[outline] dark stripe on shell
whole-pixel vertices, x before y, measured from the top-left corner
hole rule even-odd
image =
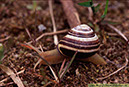
[[[83,44],[77,44],[76,42],[74,43],[64,40],[60,40],[59,44],[60,42],[60,44],[65,43],[73,44],[74,45],[82,47],[91,47],[100,45],[100,43],[92,44],[93,45],[89,44],[91,45]]]
[[[64,36],[63,40],[73,43],[84,45],[92,45],[100,43],[99,42],[99,40],[98,39],[94,41],[86,41],[88,42],[84,41],[80,41],[69,38],[65,37]]]
[[[68,46],[69,47],[70,47],[78,49],[89,50],[90,52],[90,50],[99,48],[100,44],[99,44],[96,46],[92,46],[92,48],[89,44],[89,48],[87,44],[87,46],[80,46],[75,44],[71,44],[66,42],[61,41],[61,42],[58,43],[61,44]]]
[[[62,54],[61,55],[72,58],[74,54],[76,51],[71,50],[60,47],[59,49],[58,47],[58,51]],[[81,58],[87,58],[95,54],[97,51],[91,53],[89,53],[91,52],[87,53],[78,52],[75,57],[76,59]]]

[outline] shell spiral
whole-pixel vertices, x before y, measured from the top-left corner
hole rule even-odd
[[[72,57],[76,51],[78,52],[76,56],[76,58],[85,58],[89,57],[93,55],[98,51],[100,47],[100,43],[98,37],[94,32],[89,26],[85,24],[80,24],[82,25],[79,25],[71,29],[66,36],[64,36],[62,40],[60,40],[57,46],[58,51],[64,56],[68,57]]]

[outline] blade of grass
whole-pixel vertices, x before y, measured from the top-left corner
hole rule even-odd
[[[37,1],[33,0],[33,10],[34,12],[37,7]]]
[[[100,7],[100,4],[98,4],[95,8],[95,12],[99,12],[98,11]]]
[[[106,0],[106,4],[104,12],[102,16],[100,17],[103,19],[104,19],[107,13],[108,8],[108,4],[109,0]]]
[[[65,66],[66,59],[66,57],[62,63],[59,73],[60,75],[63,70],[64,64]]]
[[[78,3],[78,5],[88,7],[92,7],[92,2],[91,1],[87,1],[89,2]]]
[[[90,0],[89,1],[81,3],[78,3],[78,5],[87,7],[91,7],[94,14],[95,12],[95,7],[93,6],[93,2],[94,1]]]
[[[61,73],[60,78],[63,78],[66,73],[68,69],[71,65],[73,61],[74,60],[76,55],[78,51],[76,51],[73,56],[70,62],[64,71]]]
[[[4,48],[2,44],[0,42],[0,63],[1,65],[1,61],[4,56]]]

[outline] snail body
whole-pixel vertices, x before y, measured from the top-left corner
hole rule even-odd
[[[83,25],[78,25],[78,26],[71,29],[66,36],[64,36],[62,40],[60,40],[58,44],[56,49],[50,51],[42,52],[40,55],[44,58],[51,64],[55,64],[60,63],[66,58],[68,60],[73,57],[74,53],[77,51],[76,57],[75,58],[76,60],[80,60],[86,62],[84,61],[89,61],[95,64],[106,64],[106,63],[102,57],[101,57],[97,54],[96,53],[99,49],[100,48],[100,44],[99,40],[97,36],[89,26],[85,24],[81,24]],[[45,64],[44,60],[43,62],[42,60],[42,64]]]

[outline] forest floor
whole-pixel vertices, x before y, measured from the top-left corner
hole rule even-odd
[[[78,11],[81,22],[82,23],[90,25],[95,31],[100,39],[101,43],[101,47],[99,53],[103,57],[108,59],[113,62],[106,65],[96,65],[89,62],[85,63],[80,61],[74,61],[68,70],[68,71],[62,80],[58,84],[54,82],[54,78],[48,66],[44,65],[38,65],[34,72],[34,67],[37,62],[39,58],[38,56],[34,55],[35,52],[19,45],[19,43],[26,43],[34,39],[34,40],[39,36],[44,33],[53,32],[53,27],[50,14],[49,8],[48,1],[43,1],[39,0],[35,3],[30,0],[29,1],[21,0],[1,0],[0,3],[0,41],[4,46],[4,57],[1,63],[8,67],[16,73],[22,71],[23,71],[18,75],[25,87],[31,87],[49,86],[62,87],[73,87],[71,86],[78,87],[85,87],[91,83],[100,83],[104,84],[115,83],[129,83],[129,64],[127,64],[126,58],[129,59],[128,55],[129,51],[129,47],[126,41],[110,27],[105,24],[95,24],[95,20],[100,20],[100,17],[104,11],[105,5],[105,1],[101,2],[94,2],[94,4],[101,3],[100,9],[92,20],[89,16],[89,11],[87,7],[80,6],[77,4],[80,0],[75,0],[74,3],[75,7]],[[129,39],[129,9],[128,4],[129,4],[128,0],[126,1],[109,0],[108,12],[104,20],[109,22],[113,26],[123,33]],[[67,29],[71,29],[67,21],[63,8],[61,4],[58,0],[52,2],[53,8],[53,12],[55,20],[57,31]],[[44,51],[51,50],[57,47],[54,44],[53,35],[48,35],[50,36],[45,36],[38,41],[32,45],[40,49],[40,45]],[[0,68],[0,86],[12,87],[16,85],[14,81]],[[62,63],[53,65],[52,66],[56,73],[60,70],[61,64]],[[116,73],[104,79],[103,77],[107,76],[112,73],[124,66],[125,64],[125,67]],[[44,25],[46,28],[46,30],[40,31],[38,27],[40,25]],[[58,34],[58,40],[63,39],[61,38],[67,34],[66,32],[62,34]],[[31,39],[26,31],[26,29],[30,32]],[[103,79],[98,80],[101,76]],[[37,9],[35,12],[35,6]]]

